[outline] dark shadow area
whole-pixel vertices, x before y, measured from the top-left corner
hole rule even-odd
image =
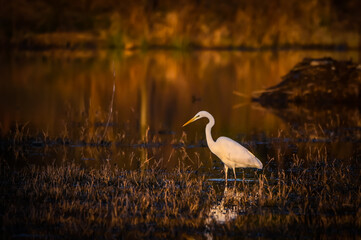
[[[272,112],[290,124],[296,129],[304,129],[304,125],[311,124],[316,125],[319,130],[317,136],[323,135],[330,137],[340,133],[344,137],[350,137],[356,141],[360,141],[361,114],[360,116],[361,102],[361,65],[350,61],[337,61],[331,58],[312,59],[306,58],[295,66],[289,73],[282,78],[282,82],[265,90],[259,97],[253,99]]]

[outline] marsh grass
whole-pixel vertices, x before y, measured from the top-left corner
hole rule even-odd
[[[193,171],[186,167],[180,166],[168,172],[160,167],[151,167],[141,170],[125,170],[106,162],[98,169],[83,167],[76,163],[65,162],[60,164],[35,165],[31,164],[19,170],[10,170],[3,159],[1,163],[1,195],[2,235],[9,239],[22,236],[52,238],[180,238],[193,237],[197,238],[252,237],[310,237],[314,238],[341,237],[359,237],[361,228],[361,179],[360,164],[357,158],[344,161],[333,159],[322,150],[308,154],[305,159],[294,154],[290,159],[289,167],[285,169],[274,169],[271,164],[267,164],[263,172],[254,173],[255,181],[245,181],[244,177],[234,185],[231,182],[225,190],[224,182],[214,183],[208,181],[209,174]],[[220,222],[210,213],[215,207],[232,214],[233,218]]]
[[[193,177],[192,173],[178,169],[172,172],[167,172],[159,170],[135,171],[126,171],[111,167],[109,164],[104,164],[100,170],[86,170],[75,164],[60,166],[51,165],[39,167],[31,166],[18,172],[3,175],[2,181],[3,199],[3,217],[6,236],[11,237],[17,234],[28,234],[32,236],[84,237],[111,238],[115,236],[134,237],[171,237],[178,236],[185,229],[201,230],[203,226],[203,220],[209,206],[214,199],[212,187],[205,183],[205,176]]]
[[[1,235],[5,238],[88,238],[105,239],[124,238],[128,239],[141,238],[165,239],[170,238],[310,238],[359,238],[361,234],[361,175],[360,148],[356,146],[347,157],[339,158],[334,152],[332,143],[310,141],[311,134],[327,137],[325,129],[319,126],[305,125],[302,133],[280,131],[273,139],[263,139],[267,155],[261,158],[265,166],[262,171],[246,170],[241,174],[237,173],[239,182],[229,182],[227,188],[223,181],[208,181],[215,176],[223,178],[222,166],[219,161],[202,154],[202,141],[192,146],[185,145],[190,141],[184,133],[179,139],[172,139],[166,147],[162,146],[162,139],[156,136],[147,136],[145,142],[136,143],[132,149],[145,152],[146,160],[133,152],[124,155],[124,142],[74,142],[65,135],[54,139],[45,130],[32,136],[25,125],[16,125],[11,134],[3,138],[1,143],[0,168],[1,172],[0,183],[1,199],[0,212],[2,220]],[[29,155],[41,155],[45,160],[40,163],[33,162]],[[62,153],[61,161],[51,160],[52,152]],[[97,168],[82,159],[96,159]],[[256,140],[248,143],[251,150],[257,150]],[[206,163],[212,159],[219,164],[210,167]],[[124,166],[113,160],[118,158],[129,165]],[[348,147],[344,142],[340,142],[341,147]],[[348,136],[338,135],[341,140]],[[130,168],[133,163],[139,167]],[[12,161],[20,161],[17,165]]]

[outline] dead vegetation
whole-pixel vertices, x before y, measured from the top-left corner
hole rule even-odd
[[[306,58],[301,62],[295,65],[291,71],[283,77],[281,82],[275,86],[268,88],[255,100],[259,101],[262,106],[280,109],[295,107],[302,107],[308,109],[329,109],[338,105],[352,107],[359,106],[361,97],[360,93],[361,85],[361,72],[360,65],[351,61],[339,61],[326,57],[318,59]]]
[[[1,139],[0,170],[0,213],[2,220],[1,235],[5,238],[61,238],[124,239],[145,238],[158,239],[181,238],[237,238],[241,236],[253,238],[357,238],[361,236],[361,150],[358,144],[359,138],[350,138],[354,131],[344,135],[336,134],[330,139],[321,125],[304,125],[301,131],[281,131],[273,138],[263,139],[264,156],[260,158],[265,166],[262,171],[246,170],[239,181],[226,187],[223,181],[209,181],[222,176],[220,160],[213,167],[208,164],[212,158],[202,153],[204,146],[201,141],[188,139],[184,133],[179,139],[173,139],[169,145],[162,143],[162,139],[148,136],[141,142],[133,142],[130,153],[125,154],[123,137],[117,142],[108,141],[96,142],[77,142],[66,134],[58,138],[53,138],[43,131],[34,136],[29,133],[27,126],[17,124],[11,133]],[[342,157],[336,148],[349,149]],[[44,161],[34,162],[33,155],[39,155]],[[250,148],[258,148],[256,141],[250,143]],[[54,153],[61,156],[61,161],[56,161]],[[344,142],[347,137],[351,142]],[[195,143],[190,147],[189,142]]]
[[[261,237],[298,237],[325,238],[329,237],[352,238],[360,236],[361,224],[361,172],[359,156],[343,160],[334,158],[324,149],[309,149],[305,156],[280,154],[279,159],[288,159],[287,167],[279,168],[273,159],[268,158],[264,171],[254,175],[253,171],[247,172],[246,176],[252,175],[255,181],[248,181],[243,174],[243,180],[234,186],[231,182],[226,190],[223,182],[211,182],[207,180],[211,175],[203,170],[196,171],[181,166],[169,171],[149,165],[143,170],[125,170],[105,161],[100,168],[87,168],[75,163],[65,162],[58,165],[54,164],[40,165],[29,164],[21,169],[11,169],[5,159],[1,159],[1,211],[3,226],[1,234],[7,238],[27,237],[32,238],[103,238],[107,239],[120,238],[177,238],[234,237],[238,236]],[[222,222],[210,212],[214,209],[220,209],[222,214],[227,213],[233,217]]]

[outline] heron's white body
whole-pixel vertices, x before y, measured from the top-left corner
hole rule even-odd
[[[199,111],[193,118],[183,125],[184,126],[203,117],[208,118],[209,122],[206,126],[205,130],[207,143],[212,153],[213,153],[224,163],[225,173],[225,178],[227,182],[227,176],[228,168],[232,168],[234,173],[235,179],[236,177],[235,168],[253,168],[262,169],[263,165],[261,161],[257,158],[248,150],[237,142],[229,138],[225,137],[219,137],[215,142],[213,139],[211,133],[211,129],[214,125],[215,121],[212,115],[205,111]]]
[[[249,151],[244,147],[235,141],[229,138],[225,137],[219,137],[216,142],[212,148],[210,148],[213,153],[222,160],[225,165],[230,168],[255,168],[262,169],[263,166],[259,159],[258,159]],[[231,151],[227,150],[231,148]]]

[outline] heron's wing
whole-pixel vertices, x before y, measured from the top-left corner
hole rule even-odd
[[[217,148],[216,155],[227,165],[237,167],[248,167],[263,168],[262,164],[259,159],[254,156],[250,151],[241,145],[237,142],[229,138],[225,137],[219,137],[216,142]]]

